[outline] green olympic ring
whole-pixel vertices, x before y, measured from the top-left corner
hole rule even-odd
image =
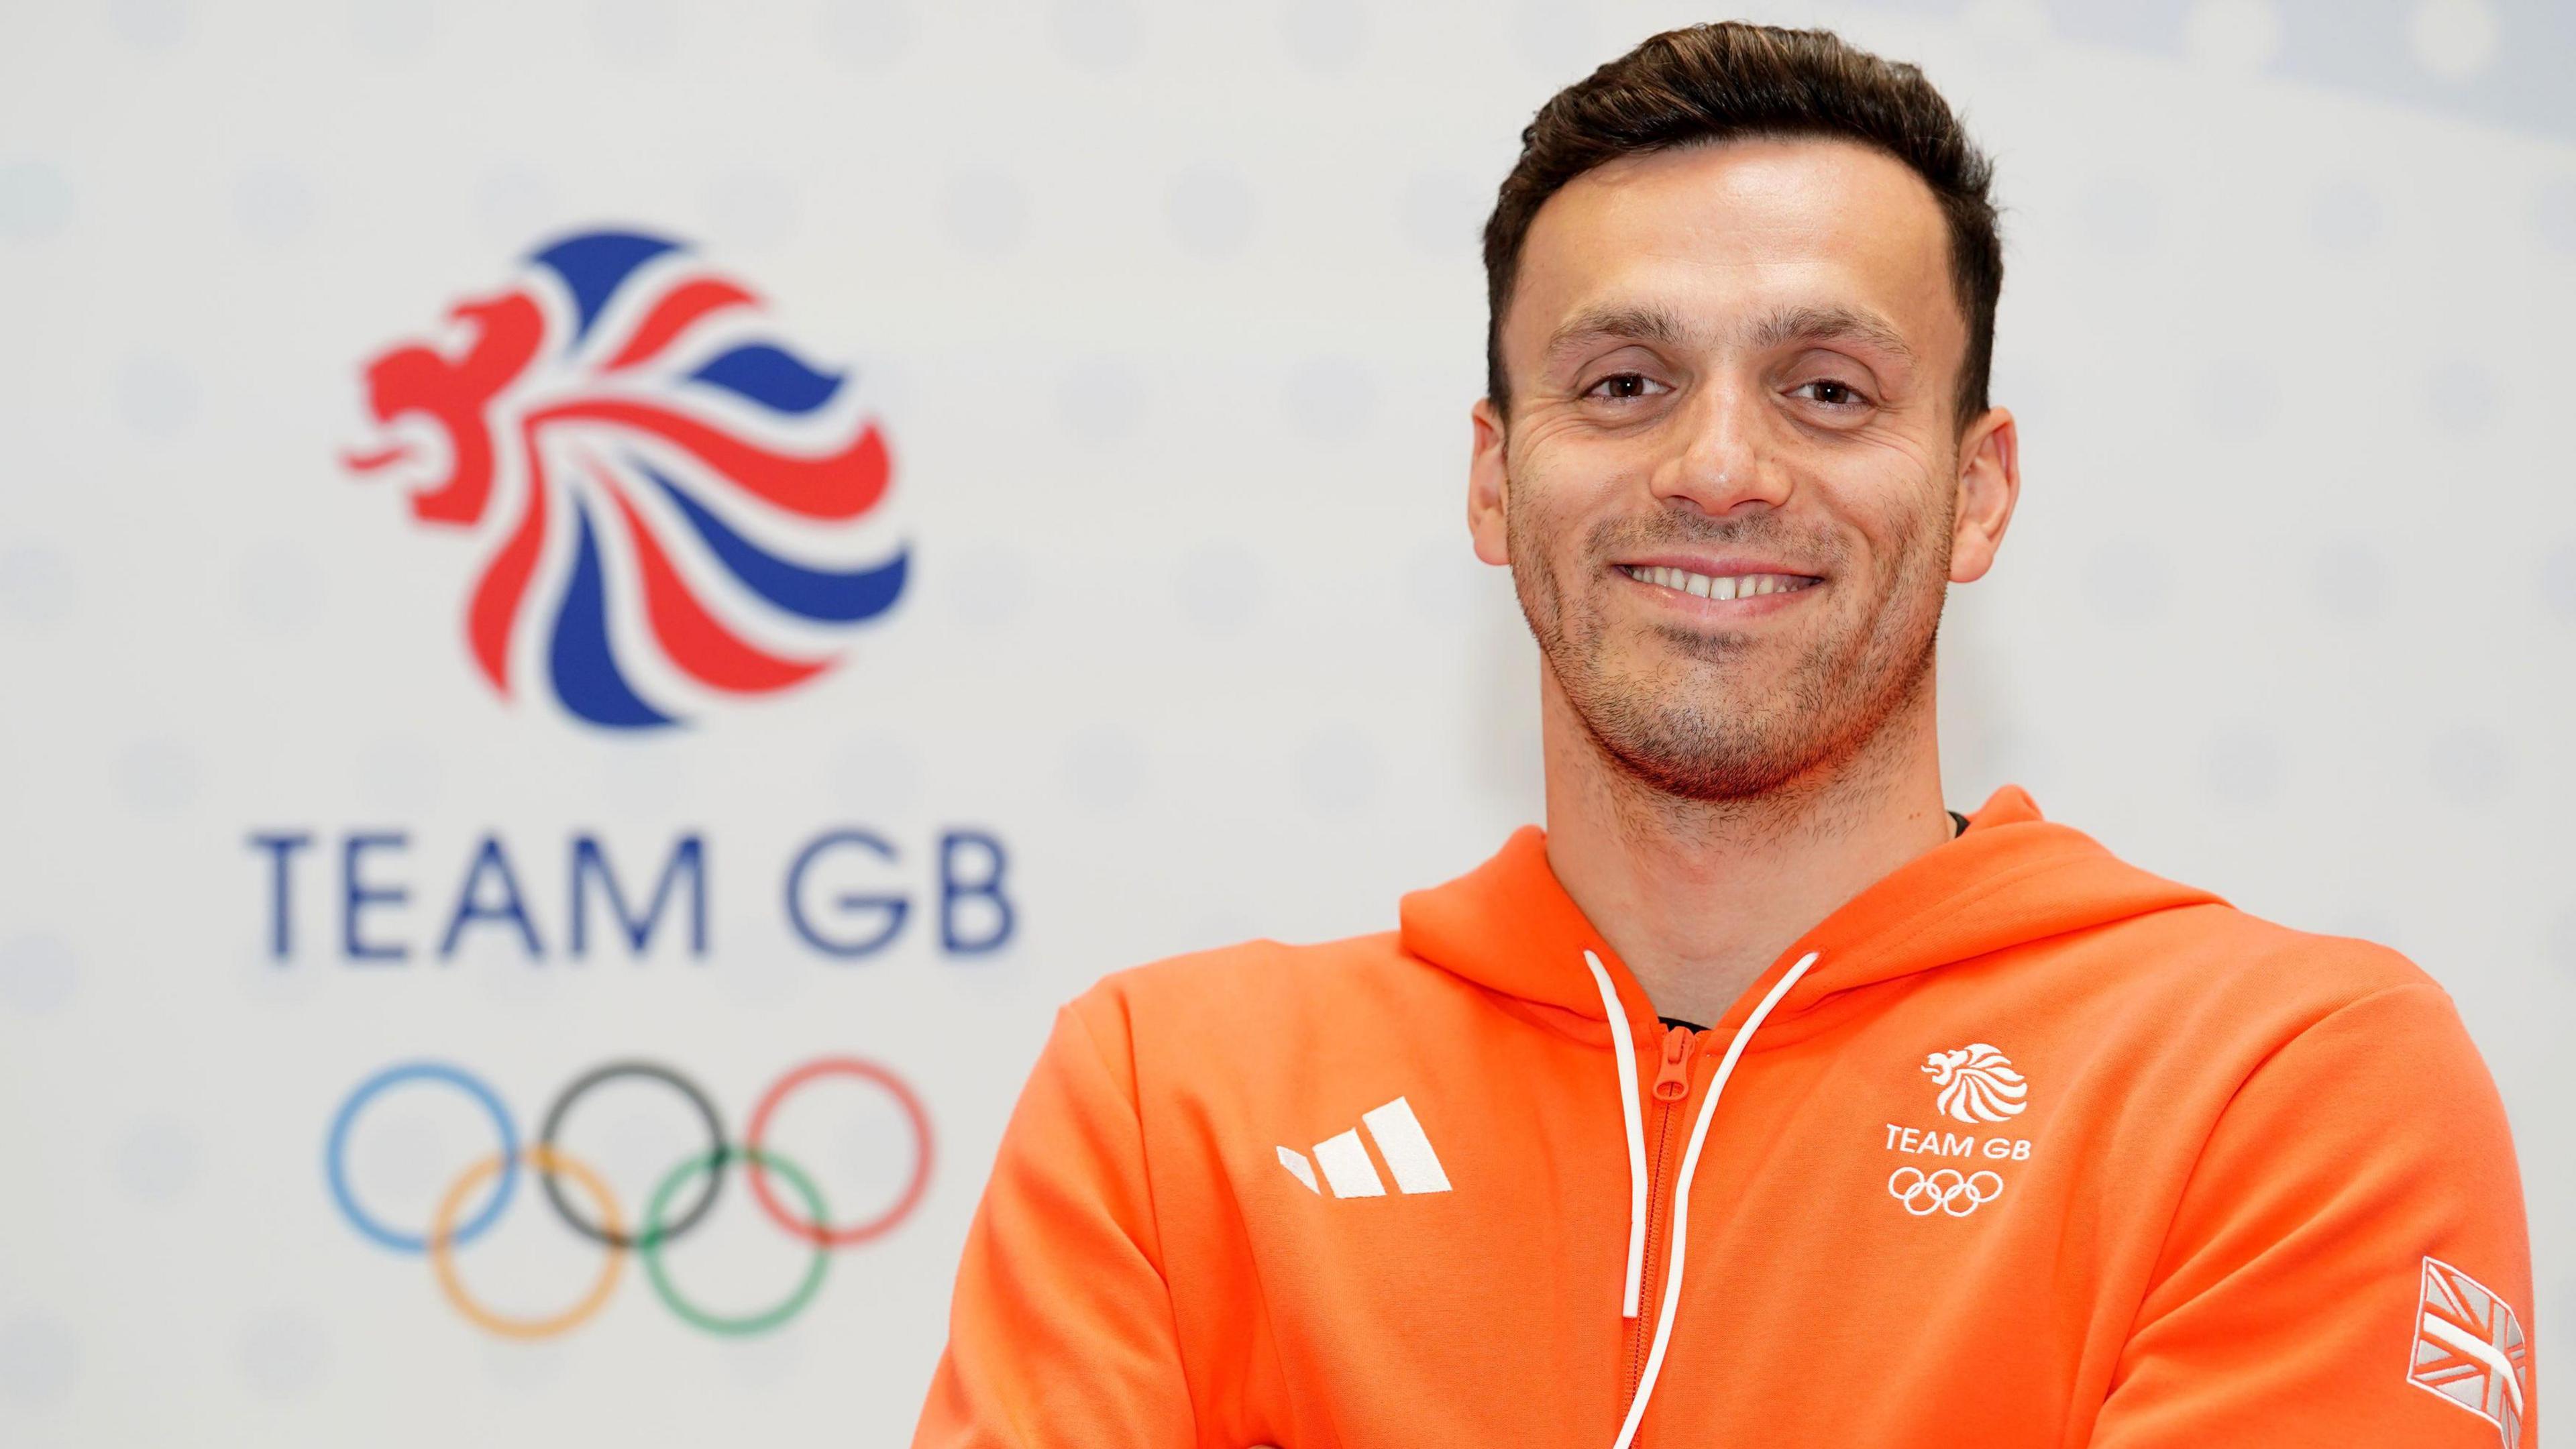
[[[737,1153],[755,1165],[775,1170],[788,1181],[816,1223],[827,1219],[826,1208],[820,1192],[806,1173],[770,1148],[718,1148],[683,1161],[664,1178],[651,1195],[637,1237],[639,1251],[656,1294],[673,1313],[697,1328],[718,1335],[749,1336],[764,1333],[783,1325],[807,1307],[821,1287],[829,1265],[830,1247],[817,1242],[808,1271],[788,1297],[769,1309],[734,1317],[714,1314],[688,1301],[674,1284],[663,1261],[664,1216],[677,1192],[697,1177],[718,1171]]]

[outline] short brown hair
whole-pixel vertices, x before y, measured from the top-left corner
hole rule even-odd
[[[1577,177],[1615,159],[1737,138],[1811,136],[1857,141],[1894,156],[1923,178],[1938,199],[1948,225],[1954,290],[1969,333],[1955,400],[1960,427],[1986,411],[1995,315],[2004,270],[1996,210],[1989,197],[1992,167],[1939,93],[1913,65],[1893,63],[1850,46],[1833,33],[1724,22],[1659,33],[1548,100],[1522,134],[1522,154],[1503,183],[1482,239],[1489,291],[1488,396],[1506,415],[1510,404],[1499,339],[1527,232],[1545,201]]]

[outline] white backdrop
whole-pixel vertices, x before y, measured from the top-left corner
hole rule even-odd
[[[1391,925],[1396,894],[1466,869],[1537,808],[1532,658],[1505,584],[1469,557],[1460,494],[1484,320],[1473,236],[1529,112],[1556,87],[1691,10],[1674,4],[1054,3],[17,3],[0,12],[0,916],[0,1440],[12,1445],[904,1441],[937,1351],[954,1257],[1004,1115],[1056,1004],[1111,968],[1252,934],[1307,940]],[[1954,599],[1942,688],[1953,804],[2012,780],[2134,860],[2296,925],[2371,936],[2410,952],[2458,999],[2513,1113],[2536,1242],[2544,1397],[2570,1385],[2548,1331],[2576,1301],[2573,1065],[2576,509],[2563,442],[2576,309],[2576,26],[2542,1],[2045,3],[1760,5],[1924,64],[1999,157],[2009,252],[1996,393],[2025,419],[2028,495],[1996,575]],[[654,733],[583,725],[536,687],[498,698],[465,647],[464,599],[490,536],[416,527],[396,482],[353,476],[339,455],[370,440],[359,369],[563,234],[607,227],[670,235],[754,289],[803,356],[854,369],[897,460],[886,522],[912,550],[909,587],[820,680]],[[596,1317],[542,1343],[496,1339],[458,1316],[421,1260],[363,1238],[325,1185],[324,1136],[352,1087],[391,1063],[452,1062],[503,1098],[523,1141],[565,1083],[598,1063],[647,1057],[700,1081],[734,1137],[781,1072],[827,1053],[877,1061],[919,1093],[936,1140],[926,1197],[885,1236],[839,1251],[805,1312],[761,1337],[702,1334],[662,1306],[635,1262]],[[362,1209],[406,1232],[494,1137],[469,1098],[418,1084],[383,1096],[351,1131],[347,1174]],[[774,1129],[846,1221],[890,1207],[915,1159],[892,1099],[847,1081],[811,1088]],[[604,844],[632,898],[688,834],[706,856],[707,950],[669,920],[639,961],[595,918],[590,960],[567,959],[568,856],[582,835]],[[602,1262],[527,1185],[458,1263],[477,1299],[522,1314],[573,1303]],[[734,1180],[667,1266],[684,1293],[728,1314],[776,1301],[808,1261]],[[856,962],[815,951],[786,922],[790,858],[834,829],[873,831],[896,861],[841,856],[821,894],[902,889],[913,903],[892,945]],[[632,1213],[702,1131],[667,1091],[631,1080],[586,1099],[565,1135]],[[992,953],[940,947],[935,849],[954,827],[1002,842],[1013,933]],[[484,839],[507,855],[544,954],[492,919],[437,947]],[[409,959],[353,962],[342,940],[341,851],[366,832],[364,878],[409,899],[364,907],[361,934]],[[283,960],[260,832],[303,832]]]

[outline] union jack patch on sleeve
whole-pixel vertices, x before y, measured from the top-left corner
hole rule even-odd
[[[2516,1449],[2520,1442],[2525,1399],[2526,1339],[2515,1312],[2496,1294],[2455,1267],[2427,1256],[2422,1262],[2422,1282],[2408,1381],[2496,1424],[2505,1449]]]

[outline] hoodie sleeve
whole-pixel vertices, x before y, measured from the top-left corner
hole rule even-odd
[[[949,1337],[913,1441],[915,1449],[993,1449],[1040,1445],[1079,1449],[1175,1449],[1195,1443],[1193,1412],[1179,1359],[1174,1314],[1162,1266],[1123,1034],[1113,1046],[1086,1023],[1076,1005],[1063,1009],[1006,1128],[991,1178],[971,1224],[952,1303]]]
[[[2429,981],[2383,989],[2333,1012],[2283,1045],[2245,1081],[2217,1122],[2186,1188],[2091,1440],[2096,1449],[2220,1449],[2302,1443],[2349,1449],[2531,1449],[2538,1444],[2530,1338],[2530,1270],[2522,1193],[2502,1104],[2447,996]]]

